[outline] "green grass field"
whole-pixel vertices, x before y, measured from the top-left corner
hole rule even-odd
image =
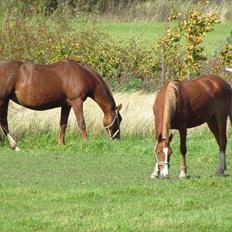
[[[231,204],[232,196],[232,161],[231,157],[232,149],[232,142],[229,137],[228,154],[228,168],[226,177],[215,177],[211,176],[216,169],[218,160],[217,147],[213,137],[209,132],[190,132],[188,139],[188,152],[187,161],[189,178],[185,180],[178,180],[180,161],[178,149],[179,137],[175,135],[173,143],[174,152],[171,162],[171,177],[167,180],[158,179],[152,180],[150,176],[154,165],[153,150],[153,137],[125,137],[118,141],[111,141],[105,137],[90,138],[86,143],[69,133],[66,146],[56,146],[56,135],[43,135],[35,137],[22,137],[18,142],[22,150],[18,153],[11,150],[6,142],[1,146],[0,158],[1,162],[0,171],[1,180],[0,185],[0,231],[150,231],[232,231],[232,208]]]
[[[124,40],[126,44],[130,39],[134,39],[138,38],[145,44],[156,44],[159,39],[166,30],[167,26],[164,22],[126,22],[128,23],[120,22],[105,22],[105,21],[93,23],[91,20],[90,25],[94,25],[98,30],[109,34],[113,38],[117,41]],[[204,41],[203,45],[208,55],[212,56],[218,48],[219,49],[225,42],[227,37],[229,37],[232,30],[232,24],[231,20],[226,22],[222,22],[219,24],[215,25],[215,31],[208,33]],[[73,27],[78,30],[83,29],[83,25],[74,20],[72,23]],[[88,23],[86,26],[88,27]]]

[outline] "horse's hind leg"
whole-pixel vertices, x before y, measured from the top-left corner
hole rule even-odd
[[[215,174],[224,175],[224,171],[226,170],[226,147],[227,143],[226,128],[227,122],[226,117],[224,121],[223,119],[219,125],[219,146],[220,150],[219,159],[219,167],[217,172]]]
[[[207,123],[210,129],[214,135],[218,144],[219,148],[219,166],[216,172],[215,171],[215,175],[224,175],[224,173],[226,169],[226,146],[227,142],[226,131],[226,117],[223,121],[222,118],[218,123],[216,119],[213,119]]]
[[[180,131],[179,129],[180,139],[180,149],[182,158],[181,167],[181,171],[179,177],[180,178],[185,178],[187,176],[187,172],[186,157],[187,150],[186,146],[186,142],[187,130],[185,129],[181,129]]]
[[[61,110],[60,126],[59,136],[58,141],[59,144],[65,144],[65,132],[67,125],[69,115],[71,107],[69,106],[64,106],[66,107],[62,107]]]
[[[7,137],[11,148],[17,151],[21,150],[17,147],[15,140],[12,137],[9,132],[8,126],[7,115],[9,100],[5,101],[0,101],[0,126],[2,130]]]

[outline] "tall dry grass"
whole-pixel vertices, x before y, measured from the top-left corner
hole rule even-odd
[[[42,0],[38,1],[34,0],[0,0],[0,17],[8,11],[15,11],[24,17],[30,17],[34,15],[59,17],[81,17],[83,16],[97,18],[106,18],[110,20],[127,21],[135,20],[144,21],[149,21],[154,20],[165,21],[172,10],[174,10],[184,14],[191,9],[200,10],[206,13],[212,12],[220,14],[222,20],[232,20],[231,0],[208,0],[210,1],[202,0],[127,0],[129,1],[121,0]]]
[[[154,136],[154,117],[152,108],[156,97],[156,93],[150,93],[134,92],[132,93],[115,93],[114,97],[117,104],[122,103],[123,107],[120,112],[123,119],[121,126],[122,137],[127,136]],[[58,134],[60,115],[60,108],[44,111],[36,111],[30,110],[11,102],[9,108],[9,114],[8,118],[10,130],[14,137],[19,138],[30,136],[38,136],[45,133],[50,134]],[[84,104],[84,115],[88,133],[94,137],[99,136],[108,136],[103,126],[103,113],[99,107],[92,99],[88,98]],[[71,111],[68,123],[67,132],[75,134],[79,134],[79,130],[74,113]],[[188,130],[188,133],[195,132],[197,131],[198,135],[204,133],[208,129],[205,123],[201,126]],[[228,129],[229,131],[232,125],[228,125]],[[177,134],[177,131],[172,131],[172,133]]]
[[[104,10],[100,12],[103,14],[100,17],[104,16],[111,20],[126,21],[136,20],[141,21],[149,21],[153,20],[157,21],[166,21],[172,11],[176,11],[181,13],[183,15],[190,10],[199,10],[206,13],[210,13],[213,12],[219,14],[222,21],[227,20],[232,20],[231,4],[231,0],[220,0],[222,1],[214,0],[207,1],[197,0],[145,0],[143,1],[139,0],[127,1],[119,0],[116,5],[114,0],[110,0],[105,6]]]
[[[123,107],[120,113],[121,113],[123,120],[121,125],[122,135],[145,135],[153,133],[153,122],[154,118],[152,109],[155,98],[155,93],[151,94],[145,94],[141,92],[135,92],[133,93],[115,93],[114,97],[117,104],[122,103]],[[31,135],[38,135],[42,133],[58,133],[60,116],[60,108],[44,111],[36,111],[30,110],[11,102],[9,109],[9,116],[8,116],[10,131],[15,137],[19,137]],[[102,119],[103,121],[103,114],[99,107],[92,99],[88,98],[84,104],[84,115],[88,132],[94,136],[102,135],[107,135],[104,129]],[[74,113],[71,110],[67,130],[75,133],[79,133],[79,129],[77,125]]]

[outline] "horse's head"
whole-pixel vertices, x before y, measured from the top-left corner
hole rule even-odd
[[[116,107],[115,112],[114,119],[113,117],[112,121],[109,125],[105,126],[106,129],[108,133],[112,140],[113,139],[120,139],[120,126],[122,119],[122,118],[119,111],[121,110],[122,106],[122,104],[120,104],[120,105]]]
[[[170,146],[170,144],[172,140],[172,133],[169,138],[162,137],[161,134],[158,138],[158,139],[155,150],[155,154],[158,167],[158,169],[157,171],[160,177],[168,177],[169,175],[169,169],[170,163],[169,165],[171,154],[172,154],[172,150]]]

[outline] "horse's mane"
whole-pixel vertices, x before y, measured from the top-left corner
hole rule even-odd
[[[177,95],[175,95],[179,92],[179,88],[178,81],[170,81],[167,86],[166,88],[165,95],[163,113],[163,123],[162,136],[167,139],[169,138],[169,131],[171,127],[171,121],[173,118],[176,111],[177,99]]]

